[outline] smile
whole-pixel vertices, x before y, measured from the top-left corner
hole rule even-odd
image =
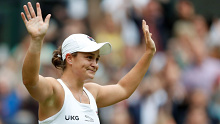
[[[95,73],[96,71],[95,70],[87,69],[87,70],[92,72]]]

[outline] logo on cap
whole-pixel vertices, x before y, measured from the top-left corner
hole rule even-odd
[[[88,36],[86,37],[90,39],[90,40],[95,42],[95,41],[92,37]]]

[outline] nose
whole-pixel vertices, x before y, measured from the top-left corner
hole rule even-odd
[[[91,64],[91,66],[95,68],[97,71],[98,69],[98,62],[95,60],[93,60]]]

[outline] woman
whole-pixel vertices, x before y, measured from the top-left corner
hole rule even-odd
[[[152,39],[145,21],[143,19],[142,25],[146,43],[146,50],[142,57],[132,70],[115,85],[101,86],[95,83],[88,83],[84,84],[85,81],[89,79],[93,79],[95,74],[98,69],[98,62],[100,55],[107,54],[111,52],[111,45],[108,43],[101,43],[97,44],[91,37],[83,34],[74,34],[65,39],[62,45],[62,47],[54,52],[54,56],[52,60],[56,68],[61,68],[64,72],[59,80],[52,77],[44,77],[39,74],[41,46],[42,48],[43,41],[48,28],[51,15],[49,13],[46,17],[44,22],[42,18],[40,4],[36,3],[37,16],[30,2],[28,2],[28,6],[24,5],[25,15],[22,11],[21,16],[32,39],[23,64],[22,73],[23,82],[30,94],[39,104],[39,124],[66,124],[70,123],[83,124],[100,124],[97,114],[97,107],[103,107],[111,105],[128,98],[135,90],[144,76],[150,64],[151,59],[156,51],[155,45]]]

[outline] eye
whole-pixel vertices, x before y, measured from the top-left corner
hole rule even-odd
[[[94,58],[91,56],[87,56],[88,59],[91,60]]]
[[[100,58],[96,58],[96,62],[98,63],[99,59]]]

